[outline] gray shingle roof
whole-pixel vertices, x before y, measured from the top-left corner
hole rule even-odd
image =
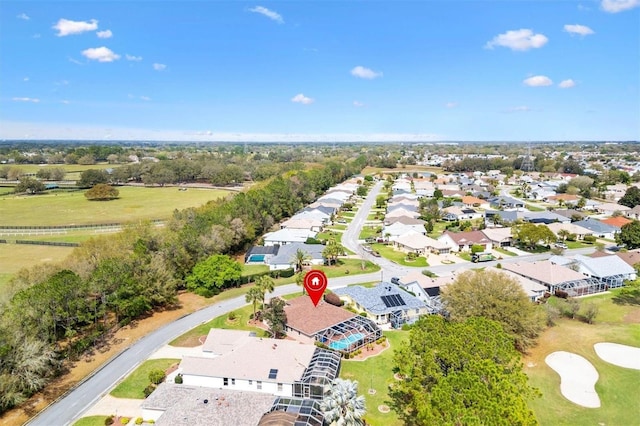
[[[318,244],[292,243],[281,246],[276,255],[272,257],[269,263],[272,264],[288,264],[293,263],[292,260],[298,249],[300,249],[311,256],[312,259],[317,260],[323,259],[322,252],[326,246]]]
[[[372,288],[367,288],[360,286],[353,286],[336,289],[334,292],[340,296],[348,296],[355,301],[368,312],[377,315],[387,314],[401,310],[426,308],[424,302],[392,283],[383,282]],[[399,295],[404,303],[403,306],[387,307],[382,300],[381,296],[391,296],[393,295]]]

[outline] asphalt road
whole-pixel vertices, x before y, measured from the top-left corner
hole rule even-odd
[[[246,305],[245,298],[241,296],[218,303],[181,318],[147,335],[119,354],[78,386],[27,423],[36,426],[59,426],[72,424],[76,420],[90,407],[110,391],[112,387],[156,351],[177,337],[202,323]],[[424,268],[414,268],[402,266],[381,257],[376,257],[363,250],[358,239],[362,227],[383,185],[381,180],[373,186],[342,237],[342,244],[365,259],[370,260],[381,266],[381,272],[329,279],[329,288],[338,288],[353,284],[381,280],[389,280],[395,276],[402,277],[412,270]],[[435,266],[429,269],[438,274],[447,274],[459,269],[466,269],[479,266],[467,263]],[[505,263],[510,262],[539,260],[549,258],[548,253],[539,255],[521,256],[505,258],[499,262]],[[301,287],[293,284],[278,287],[268,296],[280,296],[301,291]],[[572,254],[592,252],[594,249],[569,250]],[[496,265],[497,261],[482,263],[483,266]]]

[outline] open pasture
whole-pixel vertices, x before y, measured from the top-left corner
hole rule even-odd
[[[214,189],[204,189],[190,188],[186,191],[181,191],[175,187],[141,187],[123,186],[118,188],[120,198],[109,201],[90,201],[85,198],[84,191],[65,192],[61,191],[29,196],[25,195],[19,196],[7,195],[0,198],[0,226],[40,226],[75,225],[113,223],[123,223],[147,219],[165,219],[170,217],[173,211],[202,205],[209,201],[229,195],[229,191]]]

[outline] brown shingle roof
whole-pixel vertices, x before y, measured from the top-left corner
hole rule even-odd
[[[446,231],[442,234],[448,235],[457,244],[467,245],[474,244],[486,244],[491,242],[482,231],[478,231],[456,232]]]
[[[632,221],[628,219],[621,216],[617,216],[619,217],[611,217],[606,219],[602,219],[601,222],[606,223],[606,224],[620,228],[625,225],[631,222]]]
[[[640,263],[640,251],[630,251],[626,252],[619,252],[615,254],[622,259],[624,261],[631,266],[633,266],[639,263]]]
[[[322,300],[315,307],[308,295],[306,295],[287,301],[284,309],[287,317],[287,326],[303,333],[308,336],[312,336],[322,330],[347,320],[357,315],[339,307],[329,304]]]

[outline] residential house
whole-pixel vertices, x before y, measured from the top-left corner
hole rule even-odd
[[[305,383],[304,378],[323,367],[317,361],[319,357],[333,360],[334,367],[324,377],[323,384],[315,384],[320,387],[333,381],[339,372],[340,356],[328,350],[319,348],[312,344],[304,344],[298,341],[255,337],[253,333],[247,331],[233,330],[241,337],[237,338],[229,338],[228,329],[220,339],[231,344],[218,344],[219,329],[211,329],[202,348],[213,347],[214,356],[184,356],[179,366],[184,386],[194,386],[250,392],[267,393],[272,395],[305,397],[302,390],[309,387],[309,383]],[[322,398],[322,389],[313,389],[312,396]]]
[[[467,220],[471,220],[483,218],[484,214],[473,209],[474,208],[464,207],[451,206],[443,209],[443,220],[450,221]]]
[[[326,245],[318,244],[294,243],[284,245],[280,246],[279,251],[266,262],[269,266],[270,270],[283,270],[293,268],[295,268],[295,255],[298,250],[303,251],[309,258],[305,261],[306,265],[323,265],[325,260],[322,253]]]
[[[485,210],[490,208],[490,204],[487,200],[479,198],[472,196],[463,196],[462,199],[462,203],[464,207],[471,208],[478,208],[483,209]]]
[[[553,196],[546,197],[545,201],[559,205],[576,205],[581,197],[573,194],[562,193],[562,194],[553,195]]]
[[[481,231],[452,232],[447,230],[436,240],[447,246],[452,252],[467,252],[471,251],[471,246],[475,245],[482,246],[484,251],[488,251],[493,248],[492,241]]]
[[[399,236],[407,233],[408,232],[416,232],[421,234],[426,235],[426,230],[424,225],[420,224],[410,225],[406,225],[399,222],[392,223],[394,224],[384,226],[382,232],[382,236],[392,241],[396,239]]]
[[[383,282],[371,288],[360,286],[349,286],[334,290],[336,294],[359,310],[364,312],[378,324],[385,324],[390,323],[392,327],[397,328],[401,327],[405,323],[411,324],[416,321],[420,316],[430,313],[425,303],[416,297],[412,295],[395,284]]]
[[[502,264],[502,269],[510,271],[546,286],[549,292],[553,294],[558,290],[565,291],[571,296],[579,296],[585,294],[590,294],[603,291],[603,287],[599,281],[589,277],[568,267],[553,263],[549,259],[544,261],[528,262],[506,263]]]
[[[504,210],[523,210],[525,207],[525,203],[522,201],[511,197],[503,196],[495,197],[488,200],[492,208],[496,208]]]
[[[624,280],[636,280],[636,272],[634,268],[618,256],[614,255],[604,256],[595,258],[581,255],[576,255],[574,258],[578,265],[578,271],[587,276],[595,278],[602,282],[609,288],[617,288],[624,285]]]
[[[626,216],[632,219],[639,220],[640,220],[640,205],[637,205],[627,212]]]
[[[418,218],[421,214],[416,211],[411,211],[404,208],[398,208],[389,212],[388,211],[384,218],[388,219],[402,217]]]
[[[511,233],[511,228],[507,227],[502,228],[488,228],[481,230],[481,231],[491,243],[493,248],[500,247],[508,247],[512,246],[513,242],[513,237]]]
[[[403,251],[416,253],[418,255],[425,255],[431,252],[438,254],[449,254],[450,249],[447,245],[437,240],[431,238],[421,233],[414,231],[410,231],[398,236],[393,239],[394,246]]]
[[[603,223],[613,226],[620,229],[625,225],[632,222],[633,221],[629,219],[621,216],[617,216],[615,217],[611,217],[604,219],[599,220]]]
[[[585,236],[589,236],[594,235],[592,231],[586,228],[580,226],[575,223],[564,223],[557,222],[546,225],[557,237],[560,231],[565,231],[569,233],[575,235],[577,240],[583,240]]]
[[[401,217],[395,217],[389,218],[385,217],[384,221],[384,225],[388,226],[389,225],[396,223],[400,223],[406,225],[421,225],[423,226],[423,228],[426,223],[424,220],[410,217],[399,216]]]
[[[595,211],[600,214],[607,215],[612,215],[616,212],[619,212],[623,214],[627,214],[631,210],[629,207],[614,203],[601,203],[596,205],[595,206]]]
[[[294,229],[303,229],[310,230],[316,232],[321,232],[323,228],[324,223],[322,220],[316,219],[309,217],[305,218],[305,217],[294,216],[280,224],[282,230],[283,228]]]
[[[245,264],[268,264],[272,257],[276,255],[280,247],[279,245],[274,245],[270,246],[253,246],[249,249],[245,255]]]
[[[483,270],[487,271],[491,271],[503,274],[516,281],[527,295],[532,302],[535,302],[542,298],[547,290],[546,286],[523,276],[515,273],[511,271],[504,269],[499,269],[495,267],[488,267]]]
[[[314,306],[310,298],[305,295],[287,301],[284,309],[287,317],[286,331],[288,337],[301,342],[310,343],[319,342],[332,350],[352,352],[369,343],[375,341],[382,336],[382,331],[371,319],[363,317],[340,307],[330,304],[323,300]]]
[[[302,243],[306,242],[308,238],[315,238],[317,232],[305,229],[293,229],[286,228],[265,234],[263,238],[265,246],[278,245],[282,246],[294,243]]]
[[[615,227],[602,222],[596,219],[590,218],[586,218],[586,219],[572,223],[575,225],[580,226],[589,230],[593,233],[593,235],[599,238],[603,238],[612,240],[615,239],[615,234],[620,233],[620,228]]]

